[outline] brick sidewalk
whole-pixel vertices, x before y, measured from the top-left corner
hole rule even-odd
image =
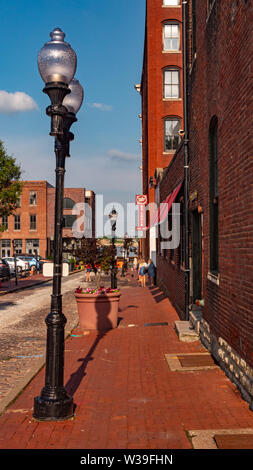
[[[220,430],[229,429],[242,430],[249,428],[253,430],[253,414],[235,387],[220,368],[183,372],[170,370],[165,358],[165,354],[196,353],[207,351],[198,341],[193,343],[180,342],[174,330],[174,322],[179,319],[169,300],[156,288],[139,288],[133,283],[123,289],[120,304],[120,322],[118,328],[110,331],[101,337],[94,332],[81,336],[78,328],[65,343],[65,382],[68,393],[73,395],[76,406],[74,419],[63,422],[36,422],[32,417],[34,397],[40,394],[41,389],[44,385],[44,368],[40,371],[13,404],[9,406],[0,418],[0,448],[5,449],[187,449],[193,448],[188,436],[191,430],[205,431],[216,429]],[[168,322],[168,324],[159,326],[145,326],[147,323]]]

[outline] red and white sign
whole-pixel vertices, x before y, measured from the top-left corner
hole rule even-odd
[[[148,201],[147,200],[147,195],[136,195],[136,205],[146,205]]]
[[[136,227],[137,232],[138,231],[142,231],[146,229],[146,212],[145,207],[147,204],[148,200],[147,195],[136,195],[136,205],[138,205],[138,227]]]

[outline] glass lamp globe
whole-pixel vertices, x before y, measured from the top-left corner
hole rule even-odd
[[[40,74],[43,80],[46,84],[52,82],[61,82],[68,85],[74,76],[76,70],[77,60],[75,52],[68,43],[64,41],[65,33],[59,28],[55,28],[50,34],[51,40],[49,41],[43,46],[38,55],[38,65]]]
[[[70,83],[69,86],[70,91],[71,89],[71,93],[67,95],[66,96],[63,101],[63,105],[67,108],[69,112],[76,114],[79,110],[82,104],[84,95],[83,88],[80,83],[77,79],[73,78]]]
[[[113,230],[115,230],[116,226],[117,216],[118,215],[116,210],[114,209],[116,208],[113,208],[109,215],[110,222]]]

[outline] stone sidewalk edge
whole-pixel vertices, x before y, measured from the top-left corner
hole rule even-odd
[[[0,415],[2,415],[5,410],[10,404],[16,400],[19,395],[23,392],[28,385],[46,364],[46,353],[42,358],[38,359],[30,371],[15,385],[14,389],[9,392],[0,402]],[[76,324],[72,324],[70,331],[65,331],[65,341],[70,336],[72,331],[78,326],[78,319]]]

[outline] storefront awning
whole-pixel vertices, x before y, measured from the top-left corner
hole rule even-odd
[[[182,181],[169,195],[160,205],[155,211],[152,217],[151,222],[148,228],[148,229],[158,224],[163,222],[166,218],[171,208],[173,203],[175,200],[180,189],[182,185]]]

